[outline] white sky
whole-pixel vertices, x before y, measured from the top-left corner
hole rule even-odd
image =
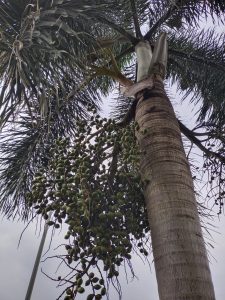
[[[40,240],[40,236],[35,235],[35,224],[31,225],[24,233],[20,247],[17,250],[17,246],[20,234],[24,228],[24,224],[17,222],[12,223],[6,220],[2,220],[0,228],[0,264],[2,272],[0,274],[0,300],[15,300],[15,294],[17,300],[23,300],[25,297],[27,286],[33,265]],[[151,264],[151,271],[147,263],[145,266],[137,256],[134,260],[134,269],[136,274],[139,279],[132,279],[131,273],[128,277],[128,285],[124,274],[121,277],[121,282],[123,293],[122,300],[158,300],[157,287],[155,277],[153,264]],[[225,217],[221,215],[221,223],[216,217],[213,224],[217,227],[215,229],[218,233],[212,231],[214,249],[209,248],[210,258],[210,264],[217,300],[224,300],[225,290],[224,280],[225,276],[225,262],[224,258],[225,248]],[[60,290],[56,288],[56,283],[47,278],[39,270],[36,283],[31,300],[54,300],[60,295]],[[179,115],[185,124],[188,124],[191,129],[194,125],[194,115],[193,106],[186,101],[181,105],[179,95],[177,95],[173,87],[171,99],[174,105],[175,111],[179,111]],[[54,274],[58,265],[57,261],[49,261],[46,263],[42,263],[41,266],[45,272],[54,277],[59,276]],[[55,234],[52,249],[62,242],[63,231],[61,235]],[[111,300],[118,300],[118,295],[111,289]],[[49,244],[50,236],[50,230],[45,247],[47,249]],[[78,299],[85,300],[85,296],[81,295]],[[50,251],[47,255],[53,255],[54,251]],[[152,262],[152,256],[149,261]]]
[[[1,269],[0,276],[0,300],[24,300],[26,291],[33,265],[40,240],[40,236],[35,235],[35,224],[31,225],[24,234],[19,249],[17,247],[19,237],[25,225],[17,221],[13,223],[4,219],[1,221],[0,230],[0,265]],[[127,284],[125,276],[121,275],[121,282],[123,294],[122,300],[159,300],[158,296],[153,263],[150,270],[148,264],[144,264],[136,257],[133,264],[135,272],[139,280],[136,279],[132,280],[131,275],[128,278],[129,283]],[[216,216],[213,223],[217,232],[212,232],[214,249],[209,249],[210,257],[210,264],[217,300],[225,300],[225,286],[224,282],[225,274],[225,261],[224,257],[225,249],[225,218],[222,214],[220,222]],[[43,275],[39,270],[37,279],[31,300],[54,300],[60,295],[60,290],[56,288],[56,283],[50,280]],[[172,101],[174,105],[175,111],[179,111],[179,115],[186,125],[191,128],[194,127],[194,115],[193,106],[186,101],[181,105],[180,98],[173,89]],[[48,275],[54,276],[58,263],[55,261],[49,261],[40,265]],[[56,232],[52,249],[62,242],[62,238],[63,234],[59,235]],[[112,291],[111,295],[111,300],[118,300],[117,294]],[[46,250],[48,248],[50,237],[50,232],[49,230],[47,241],[45,245]],[[85,295],[81,295],[78,299],[85,300]],[[53,255],[54,252],[50,251],[47,255]],[[150,261],[153,261],[151,256]]]

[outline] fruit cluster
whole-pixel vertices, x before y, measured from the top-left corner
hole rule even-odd
[[[119,128],[114,121],[103,119],[96,113],[88,121],[78,120],[76,136],[72,139],[57,140],[51,150],[47,168],[39,170],[35,175],[31,190],[27,195],[27,200],[32,207],[47,220],[51,211],[53,216],[48,222],[48,226],[60,227],[62,222],[68,223],[68,230],[65,236],[65,262],[74,270],[75,280],[66,291],[65,300],[74,299],[78,294],[91,289],[91,293],[87,296],[87,300],[100,299],[107,293],[106,283],[118,278],[119,274],[119,267],[131,262],[132,251],[137,251],[144,256],[148,255],[146,243],[149,239],[149,230],[143,194],[143,189],[138,171],[139,152],[135,140],[135,125],[132,124],[125,128]],[[96,268],[98,276],[94,274]],[[60,276],[59,281],[63,280]]]

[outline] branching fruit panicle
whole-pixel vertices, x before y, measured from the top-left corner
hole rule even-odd
[[[47,167],[36,174],[33,181],[31,191],[27,196],[37,213],[41,214],[44,218],[48,218],[50,212],[53,212],[53,218],[47,222],[49,226],[53,225],[55,229],[60,228],[62,223],[68,223],[68,230],[65,236],[65,249],[64,260],[73,270],[76,279],[66,293],[72,292],[65,297],[73,299],[78,295],[85,292],[85,287],[93,287],[93,293],[88,295],[86,299],[100,299],[107,294],[107,283],[118,277],[120,268],[130,264],[133,249],[145,257],[150,249],[145,249],[146,241],[149,237],[149,230],[143,194],[141,193],[142,187],[139,174],[139,154],[135,139],[135,123],[124,128],[117,126],[115,122],[111,120],[101,119],[95,110],[89,121],[78,121],[76,133],[74,139],[57,140],[54,147],[50,150],[51,158]],[[98,265],[102,265],[106,273],[104,275]],[[60,282],[66,282],[66,278],[60,277]],[[140,242],[142,246],[138,248]]]

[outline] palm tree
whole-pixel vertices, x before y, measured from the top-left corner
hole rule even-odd
[[[76,131],[76,119],[78,114],[88,119],[87,104],[96,106],[102,94],[106,95],[117,81],[123,88],[124,94],[130,97],[129,101],[122,97],[115,112],[121,119],[124,112],[128,112],[119,126],[124,126],[134,118],[137,124],[136,135],[141,155],[140,172],[144,188],[145,203],[147,208],[160,299],[215,299],[213,287],[195,197],[192,177],[181,139],[181,132],[209,156],[224,163],[224,155],[206,148],[193,131],[185,127],[176,117],[165,90],[163,82],[164,77],[177,81],[179,87],[187,95],[193,92],[195,99],[203,101],[199,117],[202,126],[212,126],[211,134],[217,132],[213,137],[223,143],[218,127],[224,124],[223,106],[224,78],[225,62],[224,61],[223,36],[216,36],[212,30],[198,33],[194,27],[202,15],[215,14],[224,18],[224,5],[222,1],[148,1],[144,0],[134,1],[88,1],[76,2],[63,0],[49,1],[20,1],[8,0],[1,3],[0,17],[1,31],[1,51],[2,65],[0,71],[2,80],[1,105],[1,122],[3,129],[2,158],[1,188],[3,192],[1,198],[1,210],[10,217],[17,211],[26,219],[30,211],[26,191],[30,191],[36,170],[47,167],[51,156],[51,148],[55,140],[61,137],[68,137]],[[137,77],[134,71],[135,51],[137,58]],[[144,26],[149,30],[143,35],[141,30]],[[185,24],[193,26],[191,30],[187,30]],[[166,34],[159,34],[166,30],[168,38],[168,47]],[[127,79],[122,73],[130,75]]]

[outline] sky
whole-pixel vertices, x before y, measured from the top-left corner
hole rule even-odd
[[[0,222],[0,265],[1,269],[0,276],[0,300],[24,300],[28,284],[41,236],[39,228],[36,228],[36,223],[31,224],[24,233],[19,248],[17,247],[20,235],[25,226],[23,223],[15,221],[9,221],[3,218]],[[136,256],[133,263],[134,270],[137,277],[133,279],[129,272],[127,279],[124,273],[120,277],[123,295],[121,300],[158,300],[157,286],[154,271],[153,258],[149,257],[150,267],[146,262],[145,264]],[[215,214],[215,219],[209,221],[215,227],[209,226],[211,237],[206,234],[206,242],[209,241],[215,248],[208,247],[208,251],[212,276],[217,300],[224,300],[225,290],[224,277],[225,279],[225,261],[224,257],[225,249],[225,216],[221,214],[220,219]],[[40,266],[31,300],[55,300],[61,292],[61,288],[56,288],[56,283],[45,276],[41,271],[41,269],[52,277],[57,277],[60,273],[55,274],[58,264],[57,260],[48,260],[40,264]],[[170,94],[175,111],[179,112],[179,116],[186,125],[190,128],[194,127],[195,115],[196,108],[193,104],[191,105],[186,101],[181,104],[180,97],[176,92],[175,86]],[[63,228],[60,234],[57,231],[53,238],[51,249],[44,257],[50,256],[55,254],[54,248],[62,242],[62,238],[64,234]],[[49,230],[43,254],[48,249],[52,232]],[[112,289],[110,290],[111,300],[115,300],[119,299],[118,295]],[[85,296],[82,294],[78,300],[86,300]]]
[[[29,280],[40,240],[40,227],[36,226],[36,222],[30,225],[23,235],[19,248],[17,247],[20,235],[25,226],[23,223],[14,221],[14,223],[2,218],[0,225],[0,264],[2,272],[0,272],[0,300],[24,300]],[[127,279],[124,272],[120,277],[123,295],[121,300],[158,300],[157,286],[154,271],[153,258],[149,257],[150,267],[146,262],[145,264],[136,256],[133,263],[134,270],[137,277],[133,279],[129,271]],[[225,261],[224,257],[225,249],[225,216],[221,214],[220,221],[216,216],[213,221],[209,220],[215,227],[209,227],[213,240],[213,243],[210,236],[206,234],[206,240],[210,241],[214,248],[208,247],[208,251],[210,260],[210,264],[217,300],[224,300],[225,290],[224,280],[225,276]],[[31,300],[56,300],[62,290],[56,287],[55,282],[47,278],[41,271],[42,270],[49,275],[55,278],[62,273],[55,274],[58,264],[57,260],[48,260],[45,262],[41,263]],[[170,95],[175,110],[179,115],[183,122],[191,128],[194,126],[196,106],[190,103],[186,100],[182,104],[179,97],[174,86]],[[53,243],[50,250],[44,257],[50,256],[56,253],[53,249],[63,241],[64,231],[62,228],[61,233],[56,232],[53,238]],[[51,235],[49,230],[43,253],[45,253],[49,246]],[[112,288],[110,289],[111,300],[115,300],[120,299]],[[78,300],[86,300],[85,296],[82,294]]]

